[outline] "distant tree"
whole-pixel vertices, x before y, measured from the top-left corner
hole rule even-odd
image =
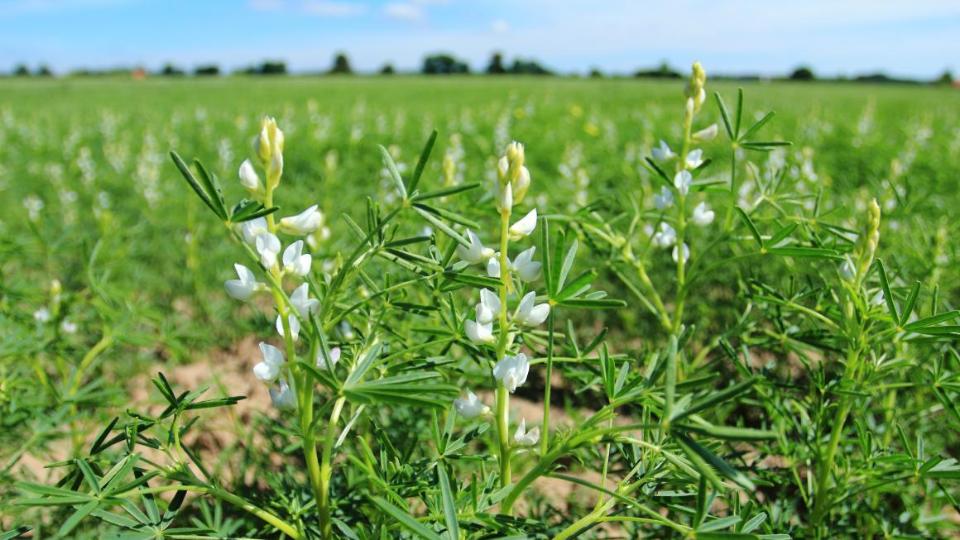
[[[553,73],[534,60],[529,60],[515,59],[509,71],[511,74],[530,75],[550,75]]]
[[[470,73],[469,67],[466,63],[455,58],[449,54],[441,53],[427,56],[424,60],[422,71],[423,74],[434,75],[464,74]]]
[[[182,69],[176,66],[171,63],[166,63],[162,68],[159,75],[166,76],[182,76],[186,73]]]
[[[30,75],[30,71],[28,67],[24,64],[19,64],[14,68],[13,75],[20,77],[25,77]]]
[[[811,81],[816,79],[815,75],[811,68],[804,66],[800,66],[793,71],[789,76],[789,80],[800,81]]]
[[[383,65],[379,71],[380,75],[392,75],[395,73],[395,69],[393,65],[389,63],[387,63]]]
[[[648,78],[671,79],[679,79],[683,76],[679,72],[675,70],[664,60],[657,68],[651,69],[642,69],[635,72],[634,76],[638,78]]]
[[[51,77],[54,75],[52,71],[48,65],[44,64],[39,67],[36,73],[37,76],[44,77]]]
[[[595,67],[590,70],[589,74],[590,78],[604,78],[604,75],[601,70]]]
[[[501,52],[496,52],[492,54],[492,55],[488,65],[486,69],[486,74],[505,74],[507,71],[503,64],[503,58]]]
[[[220,72],[219,66],[215,64],[199,65],[194,70],[194,76],[219,76]]]
[[[257,74],[264,75],[282,75],[287,73],[287,68],[285,62],[277,60],[273,61],[266,61],[261,64],[257,70]]]
[[[954,81],[953,73],[949,70],[945,70],[941,75],[935,82],[942,85],[952,85]]]
[[[353,72],[348,58],[344,52],[338,52],[335,56],[333,64],[329,72],[331,74],[352,74]]]

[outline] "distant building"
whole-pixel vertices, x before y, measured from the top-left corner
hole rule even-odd
[[[131,71],[131,76],[133,80],[143,80],[147,78],[147,71],[143,68],[136,68]]]

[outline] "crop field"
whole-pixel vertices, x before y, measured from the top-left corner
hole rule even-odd
[[[510,77],[229,77],[225,78],[0,80],[0,538],[698,538],[960,538],[960,212],[960,91],[932,86],[711,81],[696,65],[689,80],[653,81]]]

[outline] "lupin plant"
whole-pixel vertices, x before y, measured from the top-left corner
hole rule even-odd
[[[47,378],[53,420],[68,418],[71,456],[53,464],[58,483],[17,482],[22,498],[0,504],[0,540],[26,533],[1,512],[9,507],[47,508],[57,536],[112,535],[128,538],[416,538],[452,540],[490,538],[612,538],[758,539],[925,536],[951,530],[934,505],[958,507],[950,433],[960,423],[956,312],[949,296],[950,227],[942,222],[935,235],[937,265],[927,288],[911,279],[910,267],[886,243],[903,201],[900,164],[876,202],[865,187],[856,193],[847,221],[836,224],[818,148],[784,152],[785,142],[760,137],[773,113],[748,115],[740,91],[732,110],[718,93],[708,98],[706,73],[695,63],[677,110],[676,129],[630,147],[649,154],[638,173],[636,156],[610,166],[598,155],[634,122],[663,129],[640,113],[618,125],[597,109],[570,108],[586,141],[510,140],[543,106],[520,95],[502,109],[463,114],[440,165],[428,170],[437,132],[432,132],[416,162],[396,163],[412,154],[401,139],[364,163],[358,152],[369,137],[401,136],[407,114],[384,114],[357,101],[343,126],[308,103],[313,130],[303,130],[290,106],[281,111],[290,141],[274,118],[262,119],[247,159],[203,124],[204,139],[219,141],[213,154],[237,185],[225,186],[199,162],[171,156],[191,200],[175,198],[157,174],[155,134],[134,165],[128,148],[114,143],[107,164],[94,163],[86,140],[74,156],[82,182],[93,183],[99,171],[137,170],[136,200],[151,207],[185,209],[187,274],[219,291],[246,320],[255,352],[242,352],[251,401],[274,406],[247,417],[239,468],[224,449],[204,447],[204,412],[236,406],[245,396],[205,397],[206,388],[180,389],[174,377],[159,374],[152,380],[162,405],[145,410],[136,402],[90,437],[80,413],[108,394],[98,388],[99,357],[128,344],[132,323],[93,272],[100,244],[92,252],[86,278],[103,322],[102,339],[78,346],[76,303],[67,311],[55,281],[20,316],[38,331],[17,342],[25,357],[52,336],[61,383]],[[303,163],[285,159],[286,144],[332,143],[339,132],[348,146],[322,152],[323,189],[307,193]],[[37,232],[55,200],[30,194],[20,206]],[[4,427],[14,423],[24,386],[11,389],[0,379]],[[95,201],[98,226],[119,235],[106,192]],[[348,187],[368,196],[362,219],[338,202]],[[213,238],[231,259],[205,266],[204,240]],[[16,457],[53,438],[47,424],[20,447]],[[607,187],[609,170],[636,172],[636,181]],[[900,157],[909,169],[925,138],[919,133]],[[107,114],[97,128],[113,139],[121,122]],[[346,208],[333,235],[322,209]],[[496,151],[475,143],[485,127],[495,131]],[[577,496],[558,501],[558,486],[577,486]],[[38,353],[27,371],[49,378]],[[199,108],[173,123],[207,119]],[[243,190],[245,198],[227,205],[227,194]],[[542,171],[562,171],[559,187]],[[360,173],[375,182],[347,181]],[[234,124],[247,136],[246,118]],[[76,348],[78,363],[64,361]]]

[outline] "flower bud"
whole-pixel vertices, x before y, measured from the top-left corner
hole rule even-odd
[[[513,184],[514,204],[519,204],[523,199],[530,185],[530,175],[528,170],[525,166],[520,168],[519,173]]]
[[[699,112],[706,98],[705,88],[706,74],[702,66],[699,62],[695,62],[692,67],[691,77],[685,92],[686,97],[692,101],[693,108],[693,112]]]
[[[243,187],[252,192],[255,192],[261,189],[260,179],[255,170],[250,160],[244,160],[240,167],[238,172],[241,183]]]

